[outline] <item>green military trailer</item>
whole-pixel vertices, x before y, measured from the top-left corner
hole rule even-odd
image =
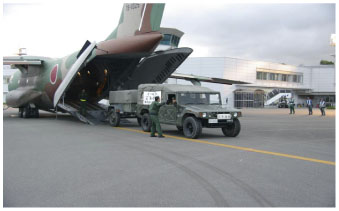
[[[179,131],[183,131],[184,135],[189,138],[197,138],[200,136],[203,127],[212,128],[220,128],[225,136],[232,137],[236,137],[240,132],[241,126],[238,118],[242,113],[238,110],[229,108],[222,106],[220,93],[205,87],[189,85],[167,84],[142,84],[138,86],[136,113],[137,117],[141,120],[141,126],[144,131],[150,131],[151,125],[149,110],[149,106],[154,100],[155,96],[159,96],[162,102],[166,102],[166,104],[159,109],[159,121],[163,124],[175,125]],[[174,104],[172,98],[177,99]]]
[[[123,90],[121,91],[110,91],[109,94],[109,104],[110,104],[108,108],[108,120],[110,124],[111,125],[115,127],[119,126],[121,118],[137,118],[136,112],[137,102],[137,96],[138,90]],[[140,125],[140,120],[138,117],[138,121]]]

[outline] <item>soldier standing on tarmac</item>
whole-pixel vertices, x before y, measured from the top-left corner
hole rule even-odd
[[[313,104],[312,106],[312,100],[308,97],[307,96],[307,101],[306,101],[309,111],[309,115],[312,115],[313,114],[312,109]]]
[[[150,137],[156,137],[155,134],[155,130],[157,130],[159,139],[160,138],[163,138],[161,127],[159,122],[158,115],[160,107],[164,105],[166,103],[159,103],[160,99],[159,96],[156,96],[155,99],[154,103],[153,101],[149,108],[152,125],[151,129],[151,133]]]
[[[325,116],[325,114],[326,102],[322,99],[320,99],[319,107],[321,111],[321,116]]]
[[[87,98],[87,94],[85,90],[86,89],[82,89],[82,91],[79,97],[80,99],[80,104],[81,106],[80,111],[81,115],[86,116],[86,108]]]
[[[294,107],[295,105],[294,100],[292,97],[289,102],[290,112],[290,114],[295,114],[295,110]]]

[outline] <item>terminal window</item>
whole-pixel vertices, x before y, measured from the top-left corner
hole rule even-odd
[[[277,73],[267,72],[257,71],[256,74],[256,79],[259,80],[266,80],[279,81],[290,82],[299,83],[303,83],[303,75],[297,74],[287,74]]]

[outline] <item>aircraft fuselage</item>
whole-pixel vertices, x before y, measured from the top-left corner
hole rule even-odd
[[[109,75],[114,74],[114,65],[121,66],[116,68],[125,68],[124,71],[132,70],[140,61],[140,54],[150,54],[156,47],[162,38],[162,34],[155,32],[133,36],[126,37],[100,42],[86,61],[79,70],[77,75],[66,91],[64,97],[69,100],[78,100],[78,96],[81,90],[85,89],[88,93],[89,100],[94,101],[98,101],[105,97],[106,90],[111,88],[115,90],[118,86],[109,83]],[[18,58],[25,60],[34,60],[38,59],[42,61],[41,65],[15,65],[19,70],[12,77],[9,84],[9,92],[6,97],[7,106],[18,108],[23,107],[32,102],[38,109],[49,110],[54,109],[53,103],[54,95],[60,84],[70,69],[77,59],[78,51],[65,57],[53,59],[54,58],[24,56]],[[111,57],[117,56],[121,59],[125,59],[125,63],[109,62],[106,58],[105,63],[100,62],[100,57]],[[124,74],[124,72],[119,72],[119,74]]]

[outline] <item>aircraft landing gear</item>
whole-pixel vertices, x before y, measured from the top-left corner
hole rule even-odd
[[[30,118],[34,117],[35,118],[39,118],[39,109],[33,105],[34,106],[27,105],[24,107],[20,107],[19,110],[19,117],[22,118]]]

